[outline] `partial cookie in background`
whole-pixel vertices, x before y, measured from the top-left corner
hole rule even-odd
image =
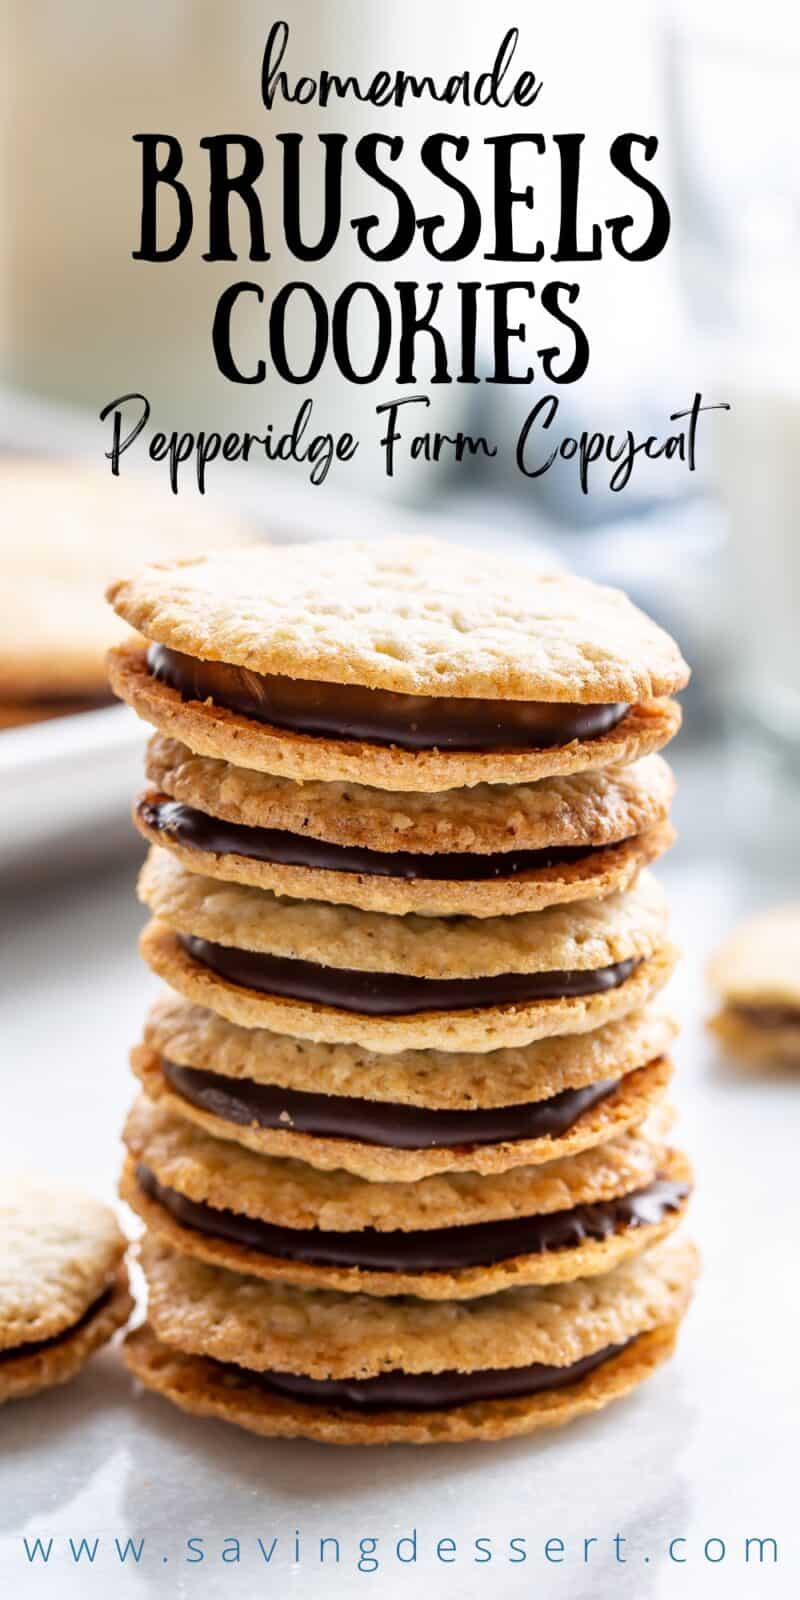
[[[127,1319],[134,1308],[122,1259],[127,1245],[111,1210],[87,1195],[26,1175],[7,1175],[0,1180],[0,1402],[29,1395],[70,1379]]]
[[[709,966],[709,979],[723,1001],[722,1007],[708,1024],[726,1050],[750,1064],[800,1066],[800,903],[777,906],[741,924],[715,954]]]
[[[109,471],[78,463],[22,458],[0,462],[0,495],[3,507],[0,547],[3,581],[0,591],[0,728],[110,703],[105,656],[108,649],[131,632],[114,619],[103,601],[103,588],[134,548],[141,559],[187,553],[201,547],[242,545],[252,536],[246,525],[194,500],[173,497],[135,475],[114,479]]]
[[[185,1254],[261,1278],[376,1295],[410,1294],[431,1300],[472,1298],[522,1284],[558,1282],[605,1272],[627,1257],[649,1248],[677,1226],[685,1209],[692,1180],[688,1164],[679,1154],[634,1135],[550,1168],[518,1169],[515,1174],[451,1185],[445,1180],[428,1180],[425,1200],[414,1184],[380,1186],[385,1209],[389,1193],[395,1202],[390,1216],[370,1191],[377,1186],[342,1174],[322,1174],[300,1162],[277,1162],[211,1138],[141,1099],[129,1116],[125,1136],[130,1152],[119,1191],[158,1239]],[[331,1190],[349,1214],[350,1226],[338,1225],[328,1202]],[[459,1188],[471,1202],[471,1220],[453,1203]]]
[[[482,782],[516,782],[632,760],[665,744],[680,720],[668,697],[687,684],[689,672],[674,642],[621,593],[568,575],[543,573],[528,559],[422,540],[352,541],[270,551],[266,549],[152,566],[112,585],[107,595],[120,615],[150,641],[147,652],[116,651],[109,664],[113,687],[148,721],[201,754],[285,777],[356,781],[375,787],[429,792]]]
[[[147,1238],[142,1251],[149,1290],[150,1324],[128,1339],[125,1358],[138,1378],[188,1411],[222,1417],[264,1435],[304,1436],[337,1443],[438,1442],[471,1438],[499,1438],[566,1421],[627,1392],[671,1352],[678,1323],[686,1308],[698,1262],[692,1245],[670,1240],[601,1276],[567,1284],[512,1289],[474,1301],[440,1304],[407,1297],[383,1299],[262,1282],[181,1256]]]

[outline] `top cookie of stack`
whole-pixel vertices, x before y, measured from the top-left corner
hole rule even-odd
[[[669,771],[651,755],[675,735],[681,714],[669,696],[687,682],[688,671],[674,643],[620,593],[573,577],[537,573],[527,560],[481,555],[438,542],[406,541],[389,544],[352,543],[246,550],[148,569],[109,591],[116,611],[152,643],[119,648],[111,657],[112,687],[163,735],[151,745],[149,773],[157,787],[139,808],[141,830],[213,875],[293,895],[394,912],[494,914],[613,892],[670,842],[665,820],[671,794]]]

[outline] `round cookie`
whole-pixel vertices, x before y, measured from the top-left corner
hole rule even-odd
[[[638,1336],[583,1377],[565,1385],[520,1398],[488,1400],[436,1410],[371,1412],[363,1417],[343,1407],[292,1399],[272,1391],[244,1368],[185,1353],[159,1341],[147,1323],[126,1338],[124,1353],[129,1370],[142,1384],[190,1414],[226,1421],[263,1437],[307,1438],[322,1443],[341,1445],[431,1444],[495,1440],[531,1434],[545,1428],[559,1426],[603,1408],[644,1382],[673,1352],[679,1326],[677,1319]]]
[[[231,1078],[297,1091],[341,1098],[367,1099],[436,1110],[475,1111],[539,1101],[610,1078],[618,1078],[666,1053],[678,1029],[675,1019],[656,1005],[587,1033],[541,1039],[519,1048],[502,1048],[486,1052],[406,1051],[379,1053],[350,1044],[317,1043],[259,1029],[245,1029],[166,990],[152,1006],[144,1027],[144,1043],[154,1052],[182,1066]]]
[[[299,1162],[270,1161],[205,1135],[141,1100],[130,1115],[124,1136],[130,1152],[119,1191],[156,1237],[186,1255],[266,1279],[380,1295],[413,1294],[428,1299],[468,1298],[525,1283],[548,1283],[601,1273],[661,1239],[678,1224],[688,1198],[690,1175],[686,1160],[636,1135],[549,1168],[518,1169],[514,1175],[480,1180],[466,1176],[472,1221],[452,1204],[459,1187],[441,1179],[427,1180],[427,1196],[420,1198],[417,1185],[375,1185],[340,1174],[321,1174]],[[325,1202],[330,1192],[342,1199],[355,1226],[337,1227]]]
[[[445,1144],[407,1147],[343,1137],[298,1132],[287,1126],[261,1126],[247,1107],[235,1116],[222,1114],[225,1079],[215,1078],[208,1098],[196,1094],[190,1099],[191,1086],[186,1073],[180,1091],[165,1074],[165,1062],[144,1044],[133,1049],[130,1063],[150,1099],[220,1139],[232,1140],[258,1153],[295,1158],[325,1171],[339,1168],[372,1181],[411,1181],[438,1173],[454,1171],[496,1173],[529,1164],[538,1164],[594,1146],[644,1122],[662,1101],[672,1074],[671,1062],[663,1057],[625,1075],[614,1085],[604,1083],[562,1132],[484,1143]],[[386,1123],[391,1127],[396,1122],[398,1108],[392,1107]]]
[[[149,744],[148,771],[158,787],[143,794],[134,809],[134,823],[150,842],[166,846],[190,870],[307,899],[320,899],[395,913],[497,915],[582,898],[595,898],[628,886],[642,866],[666,849],[675,837],[667,819],[674,784],[669,767],[659,756],[646,757],[632,766],[521,785],[485,785],[431,795],[400,794],[339,783],[295,783],[199,756],[159,735]]]
[[[236,824],[305,834],[334,845],[390,852],[490,854],[515,849],[540,849],[551,845],[610,844],[646,831],[667,819],[675,785],[671,770],[664,759],[653,754],[626,766],[611,766],[525,784],[486,784],[435,792],[394,792],[354,783],[298,781],[245,768],[196,754],[179,742],[157,733],[148,742],[145,771],[154,786],[176,800]]]
[[[70,1379],[128,1318],[133,1307],[122,1259],[127,1244],[110,1209],[88,1196],[27,1175],[6,1175],[0,1182],[0,1231],[2,1235],[2,1260],[0,1264],[0,1402],[28,1395]]]
[[[569,575],[541,572],[525,557],[460,548],[444,541],[405,538],[393,541],[342,541],[247,549],[151,566],[112,585],[107,594],[119,616],[153,641],[198,658],[229,663],[249,671],[413,695],[594,704],[646,700],[673,693],[688,682],[688,669],[673,641],[620,592]]]
[[[318,735],[307,736],[257,722],[208,699],[185,699],[177,689],[153,676],[147,665],[147,650],[136,642],[111,649],[107,661],[109,681],[115,694],[161,732],[204,756],[292,780],[345,781],[387,790],[432,793],[464,786],[528,783],[553,775],[628,764],[663,748],[679,731],[682,713],[676,701],[662,698],[635,704],[616,725],[590,739],[574,738],[564,744],[483,751],[445,750],[405,750],[394,744],[384,745]]]
[[[226,881],[266,889],[280,896],[323,901],[393,914],[493,916],[528,911],[590,897],[600,898],[631,886],[639,872],[658,858],[674,842],[675,832],[668,822],[612,845],[548,850],[484,859],[497,875],[483,877],[478,870],[482,858],[458,857],[448,868],[465,876],[447,876],[447,867],[435,857],[383,857],[374,852],[337,851],[336,847],[316,846],[297,836],[238,828],[178,803],[154,790],[140,795],[132,813],[135,825],[148,843],[168,849],[183,867]],[[285,861],[274,858],[283,854],[298,858]]]
[[[609,1397],[631,1386],[614,1382],[612,1363],[634,1352],[639,1338],[667,1328],[665,1355],[687,1303],[697,1263],[693,1247],[677,1240],[664,1243],[598,1277],[559,1285],[522,1287],[464,1302],[432,1303],[409,1297],[382,1299],[262,1282],[180,1256],[147,1237],[141,1252],[148,1282],[151,1329],[128,1344],[127,1359],[139,1376],[189,1408],[217,1413],[222,1383],[228,1384],[231,1417],[262,1432],[291,1432],[352,1442],[500,1436],[573,1415],[603,1401],[579,1389],[587,1374],[612,1373]],[[163,1353],[167,1349],[205,1361],[193,1369]],[[514,1388],[514,1398],[496,1399],[498,1381]],[[393,1393],[393,1405],[384,1409],[380,1396]]]
[[[789,904],[771,908],[741,924],[717,951],[709,966],[709,979],[723,999],[723,1008],[709,1024],[725,1048],[747,1063],[766,1066],[792,1066],[800,1064],[800,904]]]
[[[139,893],[157,919],[144,933],[141,948],[146,960],[180,992],[241,1023],[333,1042],[341,1039],[389,1050],[406,1047],[483,1048],[524,1041],[549,1032],[581,1031],[643,1003],[635,982],[642,966],[665,955],[665,901],[660,887],[644,872],[629,892],[515,916],[482,919],[397,917],[320,903],[288,900],[251,887],[228,885],[186,871],[164,851],[152,851],[140,876]]]

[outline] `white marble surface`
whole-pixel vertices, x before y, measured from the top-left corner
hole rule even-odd
[[[798,1593],[797,1447],[800,1403],[796,1368],[800,1303],[796,1258],[800,1080],[746,1078],[718,1061],[703,1035],[702,962],[739,911],[800,890],[797,793],[762,770],[754,783],[752,762],[729,767],[716,752],[687,760],[678,811],[683,838],[664,870],[686,959],[673,993],[685,1021],[676,1087],[683,1136],[696,1162],[699,1184],[690,1222],[706,1257],[704,1276],[675,1361],[628,1401],[561,1434],[486,1447],[336,1451],[303,1443],[269,1443],[182,1415],[155,1397],[136,1394],[114,1353],[103,1355],[73,1386],[0,1412],[0,1594],[68,1599],[93,1595],[338,1597],[361,1593],[549,1597],[670,1600],[677,1596],[789,1596]],[[135,956],[139,922],[131,863],[103,876],[65,881],[48,893],[4,895],[1,1162],[33,1164],[112,1196],[119,1157],[117,1131],[132,1090],[125,1062],[153,984]],[[777,1539],[779,1564],[743,1559],[747,1536]],[[27,1564],[23,1540],[54,1538],[48,1566]],[[358,1572],[358,1540],[377,1537],[378,1573]],[[71,1562],[67,1539],[100,1540],[94,1564]],[[140,1564],[120,1566],[112,1542],[145,1539]],[[397,1562],[393,1543],[417,1528],[417,1564]],[[339,1538],[341,1562],[318,1565],[319,1538]],[[726,1558],[716,1565],[703,1560],[704,1540],[725,1540]],[[450,1537],[458,1544],[453,1565],[435,1560],[436,1540]],[[492,1538],[492,1564],[475,1564],[473,1539]],[[240,1563],[222,1564],[225,1537],[241,1539]],[[508,1539],[526,1539],[527,1561],[508,1563]],[[186,1562],[189,1537],[204,1538],[204,1562]],[[564,1540],[563,1562],[544,1559],[547,1538]],[[682,1537],[683,1566],[669,1561],[666,1546]],[[269,1567],[257,1547],[259,1536],[266,1549],[278,1538]],[[301,1530],[301,1560],[294,1560],[294,1530]],[[583,1539],[597,1539],[583,1564]]]

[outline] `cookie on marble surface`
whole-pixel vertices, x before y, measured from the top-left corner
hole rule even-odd
[[[119,1191],[155,1237],[185,1254],[261,1278],[379,1295],[410,1294],[432,1299],[468,1298],[518,1284],[555,1282],[605,1272],[627,1256],[646,1249],[678,1225],[689,1195],[690,1172],[685,1159],[640,1135],[620,1139],[615,1145],[555,1164],[557,1169],[520,1169],[512,1176],[467,1180],[472,1219],[452,1205],[460,1186],[445,1179],[428,1180],[424,1199],[415,1185],[373,1185],[341,1173],[322,1175],[300,1162],[278,1162],[211,1138],[140,1099],[128,1119],[124,1138],[130,1152]],[[324,1201],[333,1192],[355,1225],[339,1227]]]
[[[391,914],[488,917],[530,911],[586,898],[601,898],[630,887],[641,869],[658,859],[674,843],[675,831],[668,822],[609,845],[559,847],[497,855],[424,856],[351,849],[319,843],[307,837],[225,823],[152,789],[141,794],[133,809],[134,824],[149,843],[166,848],[184,868],[224,881],[261,888],[283,897],[322,901]]]
[[[0,1182],[0,1401],[22,1397],[67,1380],[80,1370],[90,1356],[128,1319],[132,1306],[122,1259],[127,1244],[112,1211],[91,1197],[26,1174],[5,1176]]]
[[[730,1052],[753,1064],[800,1065],[800,903],[777,906],[742,923],[716,953],[709,967],[709,979],[723,1000],[722,1008],[709,1024],[712,1030]]]
[[[132,1068],[152,1101],[219,1138],[231,1140],[255,1152],[295,1158],[326,1171],[339,1168],[372,1181],[408,1181],[447,1171],[500,1173],[519,1166],[542,1163],[586,1149],[641,1125],[662,1102],[672,1074],[672,1063],[663,1056],[615,1081],[608,1081],[529,1106],[512,1107],[502,1123],[488,1121],[486,1112],[467,1112],[453,1125],[453,1113],[433,1113],[391,1104],[381,1107],[372,1102],[316,1096],[310,1111],[300,1098],[281,1091],[269,1095],[269,1105],[255,1099],[252,1086],[211,1073],[197,1073],[177,1067],[143,1044],[131,1051]],[[296,1124],[312,1126],[315,1131],[301,1131]]]
[[[435,1109],[463,1111],[494,1108],[541,1100],[609,1078],[618,1078],[666,1053],[678,1029],[674,1017],[656,1005],[588,1033],[542,1039],[520,1048],[502,1048],[487,1052],[405,1051],[381,1054],[355,1045],[318,1043],[257,1029],[241,1028],[210,1011],[166,990],[151,1007],[144,1028],[144,1043],[160,1055],[181,1066],[281,1088],[344,1098],[363,1098]]]
[[[150,672],[147,649],[138,644],[123,644],[110,651],[106,667],[113,692],[163,734],[204,756],[289,780],[349,782],[392,791],[429,793],[484,784],[513,784],[534,782],[549,776],[629,764],[663,748],[679,731],[682,713],[676,701],[662,698],[634,704],[616,724],[590,737],[574,736],[563,742],[477,750],[439,748],[404,749],[397,742],[380,744],[357,739],[299,733],[267,724],[215,702],[201,686],[196,691],[203,698],[191,698]]]
[[[129,1369],[141,1383],[190,1414],[226,1421],[263,1437],[309,1438],[322,1443],[344,1445],[428,1444],[495,1440],[530,1434],[544,1428],[558,1426],[601,1409],[645,1381],[673,1352],[679,1326],[677,1319],[638,1336],[571,1380],[554,1388],[552,1372],[549,1387],[525,1396],[468,1402],[442,1408],[361,1410],[335,1402],[294,1398],[278,1392],[246,1369],[200,1356],[189,1355],[160,1342],[146,1323],[127,1338],[124,1353]]]
[[[145,1235],[140,1256],[148,1284],[148,1318],[159,1339],[179,1349],[263,1371],[287,1372],[318,1379],[363,1379],[401,1367],[404,1373],[473,1372],[488,1368],[523,1366],[536,1362],[563,1367],[675,1317],[683,1310],[695,1270],[695,1249],[683,1239],[670,1240],[598,1277],[548,1286],[527,1286],[456,1303],[427,1302],[409,1295],[388,1299],[328,1290],[303,1290],[283,1283],[267,1282],[191,1259]]]

